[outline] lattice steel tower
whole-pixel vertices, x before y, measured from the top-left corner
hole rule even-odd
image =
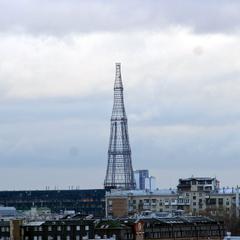
[[[132,165],[131,158],[131,151],[129,142],[128,131],[127,118],[124,105],[123,92],[123,87],[121,75],[121,64],[116,62],[116,72],[114,88],[114,101],[111,120],[111,126],[109,146],[108,153],[108,163],[106,175],[104,183],[104,188],[119,188],[128,190],[131,189],[135,189],[135,183]]]

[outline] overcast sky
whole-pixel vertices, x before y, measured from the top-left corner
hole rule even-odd
[[[133,165],[134,169],[149,169],[152,175],[156,176],[159,188],[175,187],[179,178],[194,176],[216,176],[223,186],[235,186],[240,183],[239,171],[240,165],[240,12],[240,1],[224,0],[210,0],[133,1],[27,0],[0,0],[0,177],[0,189],[44,189],[47,185],[52,189],[72,186],[82,188],[102,188],[107,164],[107,152],[109,137],[115,69],[115,62],[121,62],[126,110],[128,116]]]

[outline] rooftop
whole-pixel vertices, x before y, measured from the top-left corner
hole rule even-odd
[[[176,189],[160,189],[158,190],[151,191],[145,190],[127,190],[123,191],[119,190],[111,190],[111,192],[107,192],[106,195],[109,196],[132,196],[130,195],[136,196],[140,196],[157,195],[157,196],[161,195],[165,196],[166,195],[176,195],[177,193]]]

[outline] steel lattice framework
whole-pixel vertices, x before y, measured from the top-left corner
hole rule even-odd
[[[108,163],[104,186],[106,188],[134,189],[135,187],[135,183],[132,165],[131,158],[131,151],[129,142],[128,129],[127,118],[124,105],[123,91],[123,87],[121,75],[121,64],[116,62],[116,72],[114,88],[114,101],[111,120],[111,125],[109,146],[108,153]]]

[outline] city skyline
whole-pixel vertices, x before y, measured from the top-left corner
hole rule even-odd
[[[1,166],[0,189],[42,189],[46,186],[64,188],[75,186],[82,188],[102,188],[106,167],[109,136],[109,123],[112,107],[115,62],[121,62],[132,152],[133,169],[148,169],[157,179],[159,188],[175,187],[179,178],[194,176],[216,176],[224,186],[239,186],[240,153],[239,149],[240,115],[238,104],[240,96],[240,31],[239,1],[203,1],[199,2],[187,0],[183,2],[175,0],[169,3],[165,1],[131,2],[126,1],[106,3],[102,1],[42,1],[14,0],[10,2],[3,0],[0,4],[0,122],[0,162]]]

